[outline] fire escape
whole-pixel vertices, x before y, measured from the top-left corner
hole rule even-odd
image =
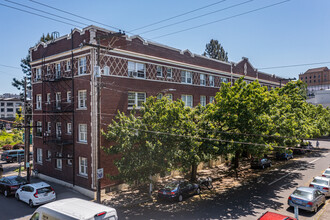
[[[63,159],[61,161],[72,160],[72,171],[74,175],[75,165],[74,157],[75,153],[74,142],[74,104],[75,100],[74,95],[74,56],[72,51],[71,54],[71,60],[63,65],[57,63],[52,68],[51,65],[46,65],[45,59],[47,51],[46,50],[42,59],[42,97],[43,125],[42,123],[43,131],[43,144],[48,146],[48,149],[52,151],[51,157],[46,159],[56,160],[57,159]],[[75,186],[75,179],[73,174],[72,177],[72,182]],[[71,42],[73,49],[73,36]],[[68,67],[69,63],[71,67]],[[68,129],[72,129],[69,132]]]

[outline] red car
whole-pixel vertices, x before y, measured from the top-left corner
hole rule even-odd
[[[296,220],[296,218],[294,218],[286,216],[272,212],[267,211],[267,212],[263,214],[260,218],[257,219],[259,220]]]

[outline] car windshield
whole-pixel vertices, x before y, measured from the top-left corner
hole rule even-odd
[[[313,196],[314,195],[310,192],[308,192],[300,190],[298,190],[298,189],[294,191],[293,194],[295,196],[301,197],[309,200],[312,200]]]
[[[179,183],[180,182],[174,181],[176,182],[172,182],[166,185],[165,188],[167,190],[171,190],[171,191],[177,188]]]
[[[324,185],[328,185],[328,181],[326,180],[318,179],[314,179],[312,182],[312,183],[317,184]]]
[[[330,174],[330,170],[327,170],[323,173],[327,174]]]
[[[18,177],[10,178],[9,180],[11,184],[16,185],[21,184],[26,182],[25,179],[19,176],[16,176]]]
[[[38,188],[38,193],[41,193],[39,194],[43,193],[47,193],[52,191],[51,187],[44,187],[39,189]]]

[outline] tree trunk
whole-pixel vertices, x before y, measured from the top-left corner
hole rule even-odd
[[[197,172],[197,164],[195,163],[193,163],[191,169],[191,181],[195,181],[196,180]]]
[[[235,173],[236,178],[238,178],[238,170],[237,170],[239,166],[239,161],[240,153],[241,152],[237,151],[235,153],[234,165]]]

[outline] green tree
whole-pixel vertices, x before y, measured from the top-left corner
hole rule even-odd
[[[205,53],[204,51],[203,56],[207,56],[207,57],[219,60],[228,62],[228,54],[224,49],[220,43],[219,44],[218,40],[211,39],[210,42],[211,43],[206,44]]]

